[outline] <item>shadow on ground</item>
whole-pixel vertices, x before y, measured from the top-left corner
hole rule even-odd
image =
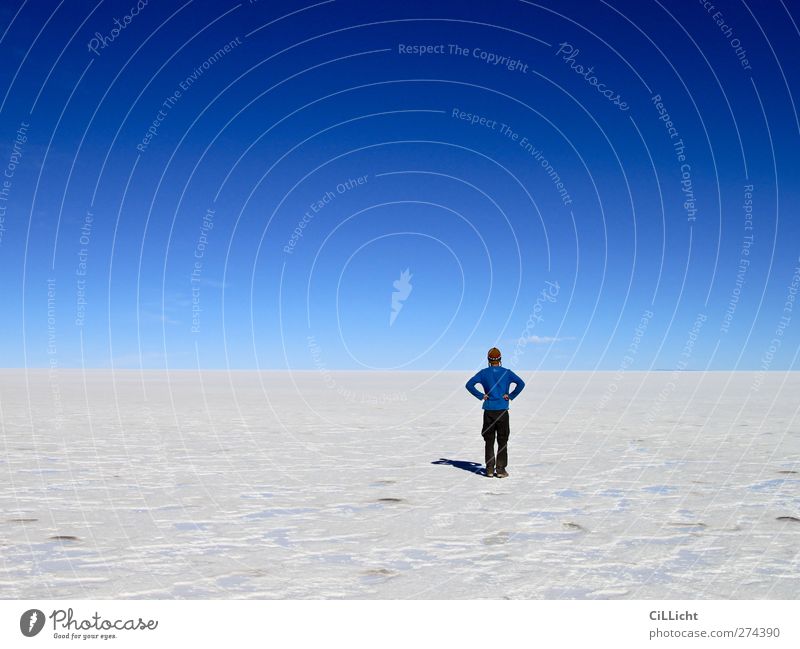
[[[441,465],[449,465],[479,475],[484,475],[484,468],[482,464],[474,462],[447,459],[445,458],[440,458],[439,460],[431,462],[432,464]]]

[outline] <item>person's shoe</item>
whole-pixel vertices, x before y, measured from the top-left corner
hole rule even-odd
[[[490,469],[488,467],[485,471],[487,477],[493,477],[494,475],[494,469]]]
[[[498,470],[496,474],[498,478],[503,478],[508,477],[509,473],[505,470]]]

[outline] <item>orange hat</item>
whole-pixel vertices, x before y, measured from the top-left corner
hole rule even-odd
[[[494,347],[487,352],[487,357],[490,362],[497,362],[501,360],[501,353],[499,349]]]

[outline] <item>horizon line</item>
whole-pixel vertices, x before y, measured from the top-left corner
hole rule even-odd
[[[201,367],[194,368],[178,367],[153,367],[71,366],[50,367],[46,366],[25,366],[21,367],[0,367],[0,372],[7,371],[21,370],[57,372],[62,371],[100,371],[133,372],[153,371],[168,372],[297,372],[325,374],[331,372],[392,373],[470,372],[475,372],[475,367],[443,369],[381,369],[359,368],[257,368],[237,368]],[[800,372],[800,369],[755,368],[689,369],[665,368],[641,369],[602,369],[582,368],[560,369],[522,369],[518,368],[511,371],[522,372],[559,373],[582,372],[626,374],[645,373],[675,373],[746,372],[777,373]]]

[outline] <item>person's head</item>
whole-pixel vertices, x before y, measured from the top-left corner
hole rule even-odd
[[[487,359],[490,366],[499,366],[501,363],[501,353],[499,349],[494,347],[488,351],[487,355]]]

